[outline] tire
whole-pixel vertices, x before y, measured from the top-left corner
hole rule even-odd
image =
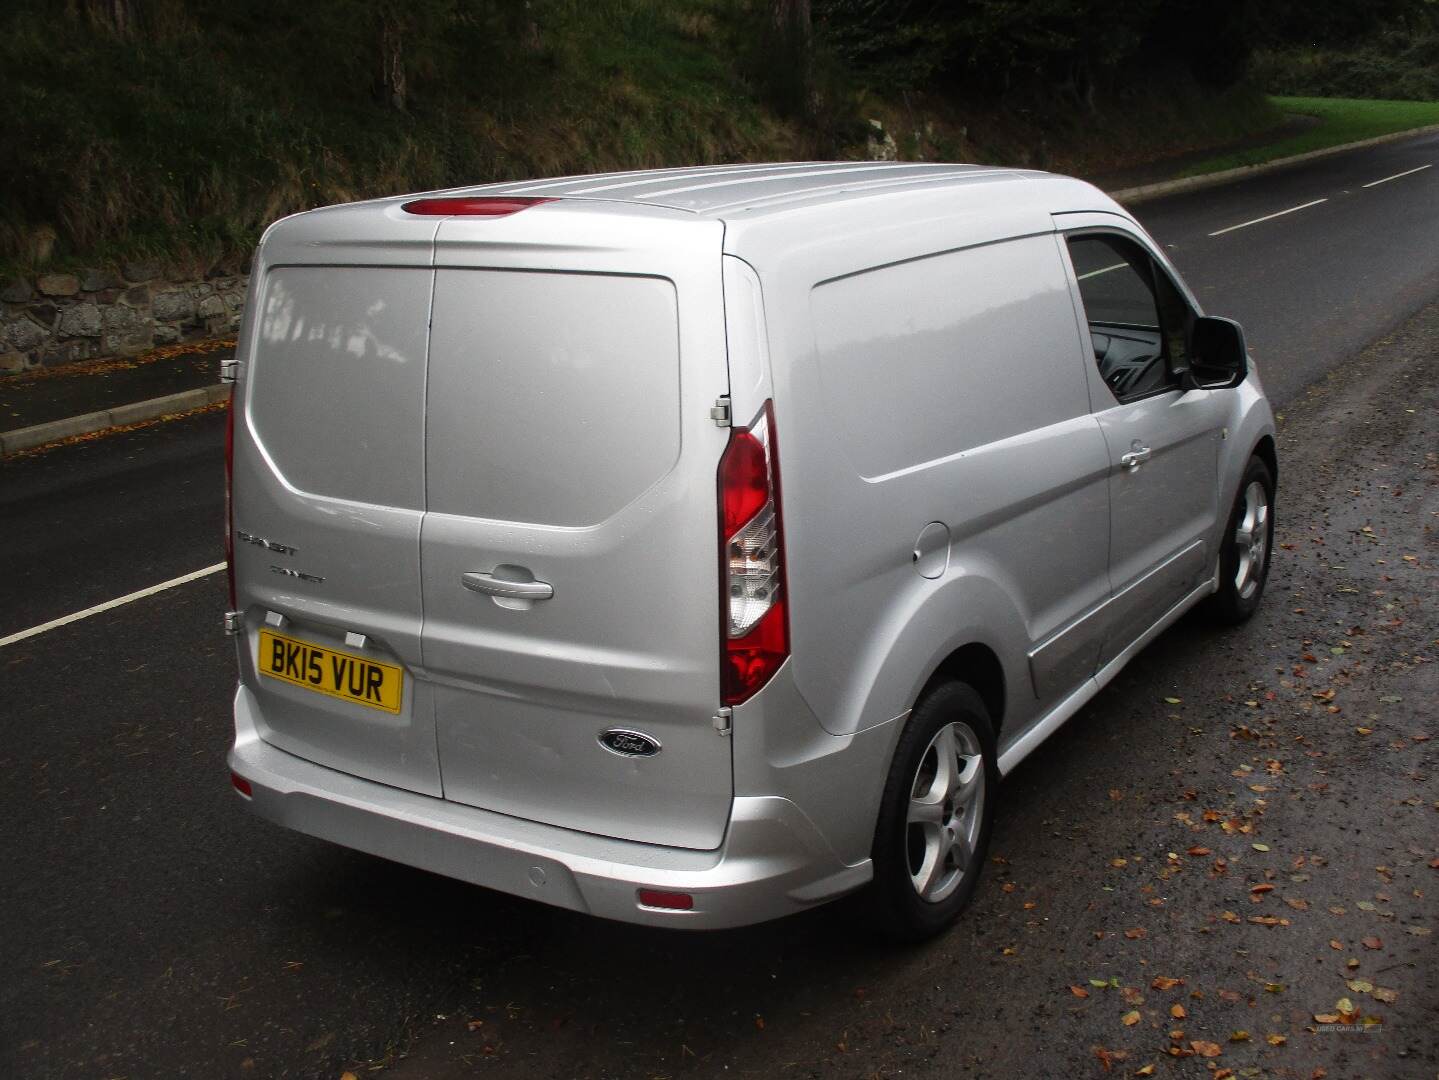
[[[1207,600],[1205,611],[1212,620],[1224,625],[1238,625],[1248,620],[1257,608],[1262,597],[1272,559],[1273,543],[1275,483],[1269,468],[1258,456],[1250,458],[1241,479],[1235,501],[1222,535],[1219,565],[1219,590]]]
[[[867,890],[867,913],[872,929],[893,942],[914,943],[933,937],[951,925],[970,900],[980,877],[988,846],[999,779],[993,725],[982,699],[971,687],[955,680],[932,685],[912,712],[896,748],[881,803],[872,852],[874,878]],[[941,755],[949,756],[954,766],[945,776],[940,773]]]

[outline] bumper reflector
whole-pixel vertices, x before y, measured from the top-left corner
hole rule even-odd
[[[694,904],[693,897],[689,894],[677,892],[670,892],[648,889],[639,889],[637,893],[639,904],[646,907],[688,911],[693,909]]]

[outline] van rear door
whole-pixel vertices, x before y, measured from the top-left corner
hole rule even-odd
[[[382,783],[437,796],[441,793],[432,704],[411,673],[420,665],[419,537],[424,507],[424,416],[425,358],[433,273],[430,264],[435,222],[403,214],[396,205],[363,204],[308,213],[277,224],[261,248],[243,338],[242,373],[235,404],[233,521],[237,598],[246,629],[240,653],[241,676],[265,740],[302,758]]]
[[[500,219],[446,218],[438,233],[426,404],[425,466],[427,509],[421,535],[424,677],[431,682],[445,798],[590,833],[674,846],[711,850],[723,839],[732,795],[730,740],[717,733],[719,642],[716,468],[728,435],[709,416],[717,396],[728,392],[721,280],[721,224],[680,219],[675,213],[561,201]]]

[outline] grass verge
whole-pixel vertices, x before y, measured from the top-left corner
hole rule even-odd
[[[1182,172],[1186,176],[1196,176],[1249,165],[1255,165],[1316,150],[1439,124],[1439,102],[1394,101],[1305,97],[1272,97],[1271,101],[1279,111],[1316,117],[1320,122],[1314,127],[1271,143],[1219,155],[1199,162]]]

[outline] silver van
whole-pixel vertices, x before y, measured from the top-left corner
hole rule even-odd
[[[715,929],[769,919],[864,889],[877,925],[911,940],[943,929],[975,890],[1001,778],[1108,683],[1131,657],[1194,605],[1237,623],[1258,605],[1270,558],[1276,466],[1273,418],[1235,322],[1205,316],[1160,249],[1122,208],[1089,184],[1045,173],[941,164],[811,163],[665,170],[495,185],[318,209],[274,224],[259,245],[237,361],[229,448],[232,611],[239,666],[231,781],[257,814],[321,838],[495,889],[599,916],[659,926]]]

